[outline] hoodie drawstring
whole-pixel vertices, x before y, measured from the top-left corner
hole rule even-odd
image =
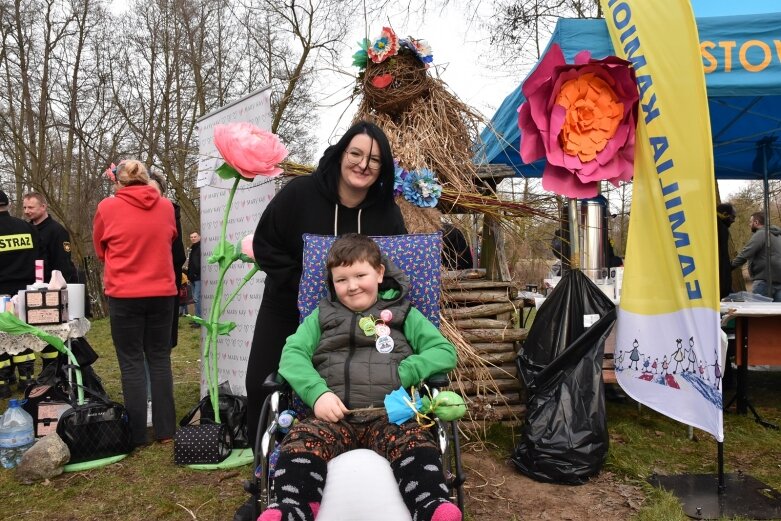
[[[338,204],[335,204],[334,225],[334,236],[338,236],[337,228],[338,220]],[[359,235],[361,232],[361,221],[362,209],[359,209],[357,220],[357,228]]]

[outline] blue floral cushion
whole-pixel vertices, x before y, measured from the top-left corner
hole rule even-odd
[[[373,237],[381,250],[401,269],[410,277],[410,299],[414,306],[436,326],[439,327],[441,251],[441,233]],[[304,234],[303,270],[299,289],[298,306],[301,320],[313,311],[323,297],[327,295],[325,266],[328,252],[336,237]]]

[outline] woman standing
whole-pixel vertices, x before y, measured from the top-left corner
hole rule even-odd
[[[149,365],[155,438],[160,441],[169,441],[175,433],[175,412],[170,354],[171,350],[171,324],[176,288],[173,269],[172,244],[177,236],[173,205],[151,186],[145,165],[136,160],[125,160],[116,167],[117,190],[114,196],[100,201],[93,223],[93,243],[97,255],[104,263],[104,291],[108,298],[111,332],[120,368],[124,400],[129,416],[133,442],[136,446],[146,444],[146,377],[144,367],[145,357]]]
[[[261,217],[254,236],[253,247],[256,260],[266,274],[264,294],[257,319],[246,374],[248,432],[250,443],[254,444],[260,413],[265,396],[262,390],[262,383],[268,375],[277,370],[283,346],[287,337],[295,332],[298,325],[297,297],[302,268],[303,234],[339,235],[353,232],[376,236],[406,234],[406,229],[400,211],[393,200],[394,170],[393,158],[389,142],[383,131],[372,123],[361,121],[352,126],[336,144],[327,148],[313,174],[292,179],[271,201]],[[252,503],[247,503],[237,511],[234,520],[251,519]]]

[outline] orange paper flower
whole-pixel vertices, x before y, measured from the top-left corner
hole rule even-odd
[[[633,172],[635,129],[639,96],[634,71],[628,62],[613,56],[598,60],[591,59],[587,51],[577,54],[574,64],[567,64],[559,45],[552,45],[535,70],[523,84],[522,89],[527,101],[520,107],[518,120],[521,131],[521,157],[527,164],[544,157],[547,162],[543,174],[543,188],[568,197],[595,197],[600,181],[607,180],[617,186],[620,181],[630,181]]]
[[[578,156],[583,163],[596,158],[597,153],[603,150],[610,139],[614,137],[623,116],[623,104],[618,100],[614,91],[605,81],[591,73],[587,73],[579,77],[564,83],[555,103],[565,108],[566,113],[559,140],[565,153]]]

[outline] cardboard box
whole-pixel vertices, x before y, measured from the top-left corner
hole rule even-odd
[[[31,290],[25,291],[25,319],[28,324],[37,325],[58,324],[68,321],[68,298],[67,289],[55,290],[42,289],[40,290]]]

